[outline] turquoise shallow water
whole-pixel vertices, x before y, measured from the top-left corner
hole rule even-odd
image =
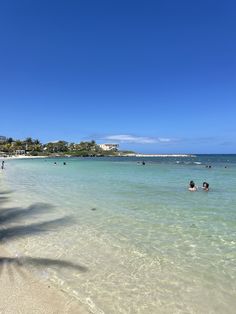
[[[53,281],[87,305],[88,309],[95,313],[235,313],[236,299],[236,155],[202,155],[195,158],[146,158],[146,165],[142,166],[137,158],[59,159],[12,160],[6,162],[6,169],[1,173],[0,187],[12,191],[3,207],[10,208],[17,206],[21,211],[33,205],[36,210],[11,221],[10,226],[29,225],[43,221],[53,220],[66,216],[71,217],[69,221],[61,221],[56,225],[52,224],[36,232],[28,232],[27,237],[22,236],[5,239],[5,244],[14,254],[67,260],[82,266],[86,271],[50,266],[32,269],[40,276]],[[203,181],[209,182],[211,188],[208,193],[200,190],[194,193],[188,192],[187,185],[191,179],[201,186]],[[210,164],[212,169],[204,167]],[[62,165],[65,160],[67,165]]]

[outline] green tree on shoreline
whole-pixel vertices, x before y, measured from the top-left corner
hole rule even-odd
[[[79,143],[69,143],[63,140],[61,140],[54,142],[50,142],[43,144],[37,139],[32,139],[31,137],[27,137],[27,138],[23,140],[8,138],[4,141],[0,142],[0,155],[14,155],[19,152],[26,155],[31,156],[43,155],[46,156],[55,156],[53,155],[62,156],[66,155],[77,156],[82,156],[86,157],[91,156],[108,156],[112,155],[114,156],[119,155],[119,151],[104,151],[94,140],[88,141],[82,141]]]

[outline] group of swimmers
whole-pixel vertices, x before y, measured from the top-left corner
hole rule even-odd
[[[140,162],[139,160],[137,163],[138,164],[142,164],[144,166],[146,164],[145,161]]]
[[[196,191],[198,190],[198,186],[195,185],[194,181],[191,180],[189,184],[189,186],[188,190],[192,192]],[[205,191],[209,191],[209,183],[205,182],[203,182],[203,184],[201,188]]]
[[[54,165],[57,165],[57,162],[54,162]],[[66,162],[63,162],[63,165],[66,165]]]

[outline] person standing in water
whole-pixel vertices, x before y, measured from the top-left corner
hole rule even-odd
[[[3,159],[1,167],[2,171],[4,168],[5,161]]]
[[[202,190],[203,189],[205,191],[209,191],[209,183],[205,182],[203,182]]]
[[[198,188],[195,184],[194,181],[191,180],[189,184],[189,186],[188,190],[192,192],[195,191],[197,191],[197,187]]]

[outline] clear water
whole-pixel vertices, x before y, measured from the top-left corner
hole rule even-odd
[[[142,160],[131,158],[55,159],[13,160],[7,162],[5,171],[1,173],[0,186],[13,191],[3,206],[8,209],[17,206],[21,210],[33,205],[36,209],[9,222],[10,226],[29,225],[52,220],[69,215],[71,220],[43,225],[42,229],[15,237],[3,239],[6,246],[15,253],[33,257],[51,258],[69,261],[81,266],[83,270],[65,267],[59,268],[52,265],[35,269],[38,275],[53,281],[85,304],[92,313],[235,313],[236,303],[236,155],[201,155],[194,158],[147,158],[145,167],[137,162]],[[200,187],[203,181],[210,182],[210,192],[199,191],[194,193],[187,191],[189,180],[194,180]],[[212,169],[204,167],[210,164]],[[68,165],[62,165],[64,160]]]

